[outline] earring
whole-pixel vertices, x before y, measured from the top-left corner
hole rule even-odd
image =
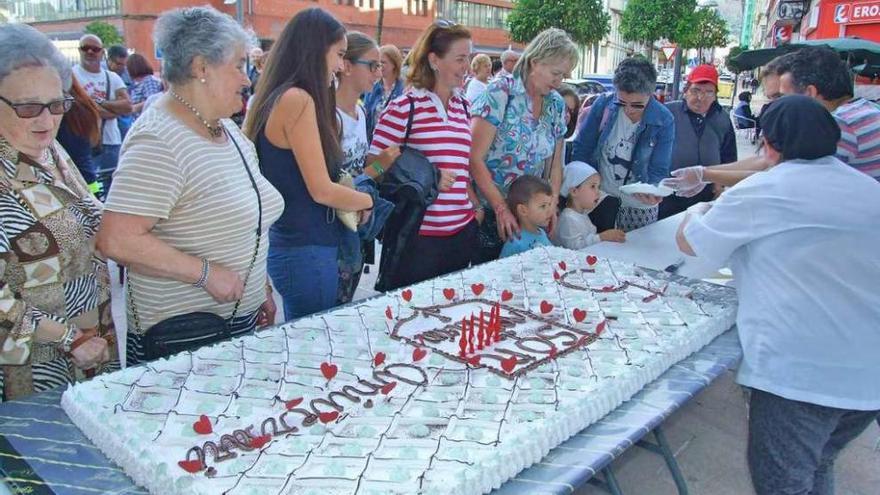
[[[200,81],[203,85],[204,84],[206,83],[206,79],[205,78],[201,78]]]
[[[431,70],[435,72],[439,71],[437,70],[439,69],[435,66],[431,66]]]

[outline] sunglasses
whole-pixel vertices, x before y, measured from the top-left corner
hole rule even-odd
[[[84,53],[88,53],[97,54],[102,52],[104,48],[100,47],[90,46],[81,46],[80,45],[79,50]]]
[[[61,99],[51,101],[48,103],[14,103],[5,98],[0,95],[0,100],[12,108],[19,118],[26,119],[35,118],[42,114],[44,109],[48,109],[50,114],[55,115],[61,115],[67,112],[73,105],[74,99],[70,97],[66,97]]]
[[[446,29],[451,28],[458,26],[458,24],[450,20],[446,19],[437,19],[433,24],[437,27]]]
[[[631,108],[635,110],[642,110],[646,108],[647,104],[643,103],[631,103],[620,101],[613,101],[615,106],[623,108],[627,107]]]
[[[350,61],[354,64],[361,65],[365,66],[369,68],[370,72],[373,72],[381,68],[384,65],[378,61],[369,61],[356,59]]]

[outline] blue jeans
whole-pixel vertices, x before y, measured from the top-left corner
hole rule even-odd
[[[332,308],[336,303],[339,279],[339,273],[337,260],[338,246],[306,246],[280,247],[270,242],[267,266],[273,285],[282,297],[284,308],[285,322],[290,320]]]
[[[834,495],[834,461],[841,450],[852,440],[859,436],[877,416],[878,411],[856,411],[839,409],[786,399],[757,389],[751,389],[749,417],[748,463],[753,485],[757,495]]]

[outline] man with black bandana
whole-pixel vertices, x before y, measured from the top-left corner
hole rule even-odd
[[[737,325],[744,356],[736,381],[750,389],[748,462],[756,495],[798,494],[833,495],[834,459],[849,442],[861,434],[880,412],[880,363],[875,356],[880,344],[880,293],[875,289],[880,270],[876,249],[880,240],[875,218],[880,217],[880,183],[834,157],[841,132],[833,116],[817,101],[804,95],[785,96],[771,104],[762,120],[766,154],[772,165],[764,173],[754,174],[725,192],[711,207],[707,202],[692,207],[677,231],[677,243],[682,252],[716,266],[730,266],[736,279],[739,298]]]

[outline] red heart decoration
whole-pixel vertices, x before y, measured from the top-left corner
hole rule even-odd
[[[393,319],[393,314],[390,306],[387,306],[385,311],[385,315],[389,320],[392,319]]]
[[[402,297],[406,302],[410,302],[412,298],[413,292],[409,289],[405,289],[401,294]]]
[[[573,316],[576,321],[576,322],[580,323],[581,322],[585,319],[587,315],[587,311],[576,308],[573,311]]]
[[[648,303],[658,298],[658,294],[654,293],[642,299],[642,302],[647,303]]]
[[[484,284],[479,283],[477,284],[472,284],[471,287],[473,293],[477,296],[478,296],[483,292],[485,287]]]
[[[554,308],[553,304],[552,304],[545,300],[543,300],[540,305],[540,309],[541,313],[545,314],[550,313],[553,309]]]
[[[605,330],[606,324],[606,320],[601,321],[596,327],[596,335],[599,336]]]
[[[252,438],[250,442],[250,447],[256,449],[260,449],[267,443],[271,440],[271,435],[266,434],[261,436]]]
[[[193,424],[193,428],[196,433],[205,435],[213,433],[212,425],[210,419],[205,415],[201,415],[198,421]]]
[[[556,346],[550,349],[549,356],[550,359],[554,359],[557,357],[558,353]]]
[[[511,372],[515,367],[517,363],[517,359],[516,356],[511,356],[501,361],[501,366],[503,370],[507,373],[511,373]]]
[[[447,289],[443,289],[443,294],[446,299],[451,300],[455,297],[455,290],[451,288],[445,288]]]
[[[295,408],[304,401],[302,397],[299,397],[285,402],[285,405],[286,409],[290,410]]]
[[[467,360],[467,363],[475,367],[479,367],[480,365],[481,357],[478,355],[474,355],[476,356],[473,356]]]
[[[513,297],[513,293],[507,290],[504,290],[501,294],[501,298],[502,302],[510,301]]]
[[[412,356],[413,361],[419,361],[424,358],[427,354],[427,351],[421,348],[416,347],[413,351]]]
[[[331,380],[334,376],[335,377],[338,371],[338,367],[334,364],[329,363],[325,362],[321,364],[320,368],[323,375],[327,380]]]
[[[553,275],[554,280],[559,280],[561,277],[558,272],[554,270]]]
[[[322,423],[326,424],[331,422],[337,419],[339,415],[338,411],[332,411],[328,412],[324,412],[319,414],[319,419]]]
[[[387,395],[391,393],[396,386],[398,382],[391,382],[386,384],[381,388],[381,392],[383,395]]]
[[[563,270],[567,270],[567,265],[565,261],[560,261],[559,263],[559,267]]]
[[[605,286],[600,290],[603,292],[613,292],[615,291],[615,287],[613,286]]]
[[[598,259],[597,257],[592,255],[588,255],[586,259],[587,263],[591,266],[595,265],[598,261]]]
[[[379,366],[383,363],[384,363],[386,357],[385,353],[382,352],[378,352],[374,357],[373,361],[375,366]]]
[[[193,460],[189,460],[179,461],[178,465],[186,471],[190,473],[196,473],[203,470],[204,466],[201,460],[197,459]]]

